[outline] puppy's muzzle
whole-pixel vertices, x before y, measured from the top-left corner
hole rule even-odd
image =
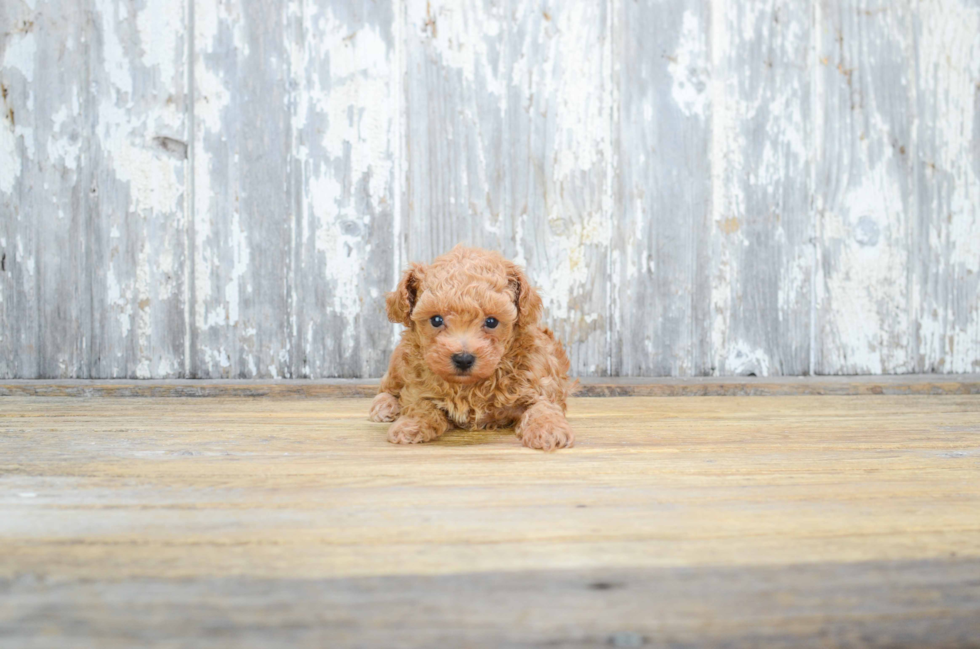
[[[461,352],[452,355],[451,359],[454,366],[458,372],[463,373],[469,371],[475,363],[476,358],[473,354],[465,352]]]

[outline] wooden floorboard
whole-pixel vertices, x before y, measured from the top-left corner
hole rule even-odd
[[[398,448],[384,442],[385,426],[366,422],[367,399],[117,398],[0,398],[0,647],[89,646],[583,647],[588,646],[977,646],[980,641],[980,395],[824,396],[573,399],[568,413],[578,436],[577,448],[549,455],[522,448],[511,432],[452,432],[436,444]]]
[[[581,397],[640,396],[712,396],[907,395],[980,394],[980,374],[921,374],[913,375],[822,376],[649,378],[591,377],[577,379],[573,394]],[[262,380],[232,379],[212,380],[54,379],[32,380],[0,379],[0,396],[85,397],[198,397],[339,398],[372,397],[378,392],[378,379],[308,379]]]

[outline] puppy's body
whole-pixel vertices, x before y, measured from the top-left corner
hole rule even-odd
[[[564,415],[569,388],[567,355],[550,330],[540,326],[541,300],[519,268],[496,253],[460,246],[426,266],[414,265],[404,274],[397,290],[387,296],[388,318],[406,326],[371,409],[372,421],[394,421],[387,438],[393,443],[416,443],[436,439],[453,425],[463,428],[498,428],[516,425],[517,434],[527,446],[549,450],[573,445],[573,436]]]
[[[421,399],[433,400],[453,424],[461,428],[501,428],[515,425],[525,410],[538,401],[545,400],[561,407],[564,412],[568,389],[567,373],[569,365],[564,351],[548,329],[536,328],[523,336],[511,354],[504,356],[491,377],[477,383],[465,384],[448,382],[431,372],[425,364],[417,336],[410,330],[405,330],[391,360],[388,372],[381,381],[381,392],[398,397],[400,402]]]

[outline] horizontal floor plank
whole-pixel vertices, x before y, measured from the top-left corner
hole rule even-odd
[[[577,435],[577,447],[549,455],[524,449],[511,431],[453,431],[434,444],[403,447],[385,443],[385,425],[366,421],[369,399],[3,398],[0,406],[0,646],[143,646],[487,646],[970,646],[980,631],[980,395],[914,395],[571,399],[568,415]]]
[[[639,396],[752,396],[831,395],[980,394],[980,374],[925,374],[921,375],[781,377],[627,378],[583,378],[578,381],[573,394],[580,397]],[[262,380],[8,380],[0,380],[0,396],[93,397],[251,397],[276,398],[351,398],[372,396],[378,392],[378,379]]]
[[[49,639],[71,635],[71,646],[125,647],[152,646],[165,640],[169,646],[288,647],[621,647],[973,647],[980,632],[980,560],[898,561],[793,565],[784,567],[597,569],[480,574],[390,576],[340,579],[265,579],[245,577],[194,579],[143,579],[120,582],[73,580],[51,584],[29,576],[0,581],[0,590],[7,606],[0,618],[0,639],[19,647],[44,646]]]

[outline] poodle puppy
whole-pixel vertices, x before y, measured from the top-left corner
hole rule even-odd
[[[539,324],[543,303],[520,267],[494,252],[458,246],[429,265],[412,264],[403,275],[396,290],[385,296],[388,319],[406,326],[370,411],[370,421],[390,423],[388,442],[404,444],[427,442],[438,438],[450,428],[493,429],[516,425],[516,433],[525,446],[548,451],[573,446],[574,436],[565,417],[566,402],[571,386],[568,376],[569,362],[563,348],[551,331]]]

